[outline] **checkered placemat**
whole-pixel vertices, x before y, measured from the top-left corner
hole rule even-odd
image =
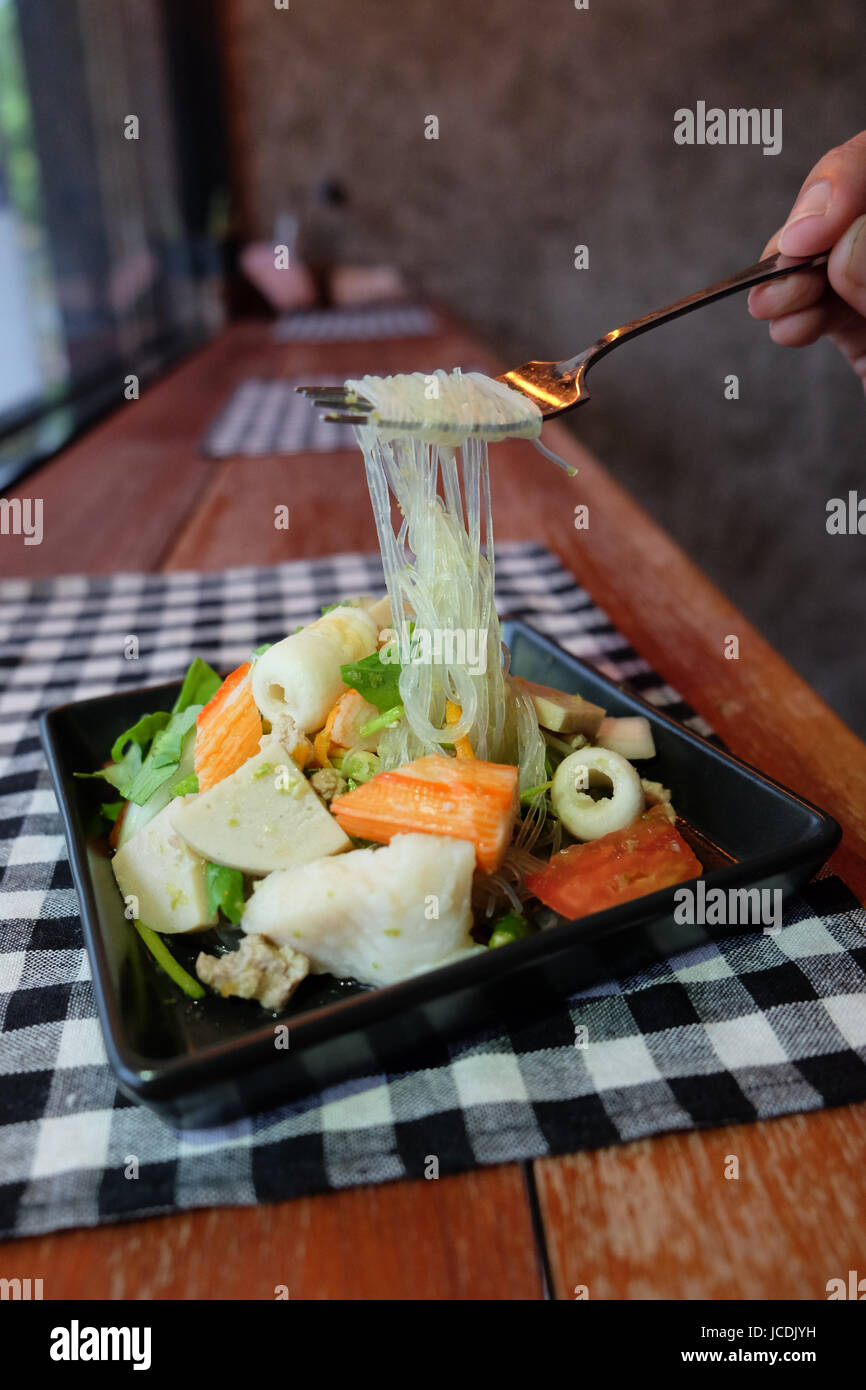
[[[342,308],[300,311],[281,316],[274,325],[273,333],[276,342],[326,342],[430,336],[438,330],[439,321],[435,313],[423,304],[395,304],[376,307]]]
[[[310,400],[296,392],[295,386],[306,383],[300,378],[290,380],[249,378],[240,383],[208,430],[200,450],[206,457],[255,456],[309,452],[331,452],[342,449],[358,450],[351,425],[325,421],[323,412],[315,408]],[[337,378],[316,373],[316,385],[343,384]]]
[[[286,379],[247,378],[239,384],[208,429],[200,447],[201,453],[207,457],[220,458],[233,456],[260,457],[265,455],[313,452],[331,452],[342,449],[357,451],[352,425],[326,421],[322,410],[315,407],[310,399],[297,393],[296,386],[310,384],[308,377]],[[345,380],[365,375],[363,369],[340,376],[318,372],[314,373],[316,385],[342,385]],[[464,371],[481,370],[477,367],[459,364]]]
[[[750,933],[659,962],[640,975],[624,977],[610,959],[610,982],[577,995],[548,1015],[432,1050],[421,1069],[359,1078],[226,1129],[179,1134],[119,1094],[104,1052],[60,822],[36,732],[36,714],[58,703],[178,677],[195,652],[225,670],[263,641],[276,639],[340,597],[383,589],[378,557],[351,555],[266,569],[0,582],[0,940],[0,1231],[27,1234],[215,1204],[252,1204],[324,1190],[422,1175],[431,1155],[442,1173],[619,1142],[643,1136],[821,1108],[866,1097],[866,916],[838,879],[821,878],[788,907],[785,926],[777,936]],[[498,550],[497,595],[500,610],[524,619],[703,733],[707,728],[629,647],[553,556],[535,545],[517,544]],[[132,632],[140,639],[139,661],[123,661],[123,641]],[[127,1179],[129,1154],[139,1158],[138,1180]],[[577,1025],[585,1026],[588,1046],[576,1046]]]

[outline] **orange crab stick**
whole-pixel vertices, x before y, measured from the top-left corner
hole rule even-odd
[[[247,662],[228,675],[212,698],[197,716],[194,755],[194,765],[200,791],[206,791],[232,773],[258,752],[262,731],[261,719],[253,698],[250,677],[251,665]]]
[[[517,767],[466,758],[457,759],[433,754],[418,759],[391,771],[379,773],[367,782],[331,802],[331,810],[346,833],[385,844],[397,833],[426,833],[470,841],[475,847],[478,867],[493,873],[500,865],[508,847],[519,802]]]

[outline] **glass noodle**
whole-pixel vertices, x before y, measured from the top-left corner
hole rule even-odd
[[[348,383],[379,406],[381,419],[355,429],[364,459],[396,637],[400,644],[402,718],[382,735],[378,750],[384,767],[393,767],[468,736],[476,757],[518,766],[522,791],[545,782],[545,747],[531,700],[508,680],[494,595],[493,535],[487,438],[540,430],[540,413],[521,396],[518,415],[508,423],[505,397],[518,396],[498,383],[488,383],[496,392],[485,390],[486,377],[437,374],[433,377],[386,378],[388,396],[374,377]],[[439,395],[422,407],[419,399],[419,381],[439,380]],[[460,708],[456,722],[446,722],[448,700]],[[394,428],[397,419],[413,420],[413,430]],[[392,499],[396,503],[398,522],[392,522]],[[398,382],[410,382],[401,398]]]

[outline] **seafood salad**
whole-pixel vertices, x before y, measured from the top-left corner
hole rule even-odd
[[[357,430],[378,532],[386,591],[334,604],[305,626],[254,652],[224,679],[199,657],[193,661],[171,710],[150,712],[116,739],[103,768],[80,775],[104,780],[116,797],[103,803],[115,878],[129,916],[159,965],[193,998],[210,989],[280,1011],[311,973],[382,987],[473,954],[507,946],[530,933],[698,876],[703,868],[678,829],[669,789],[640,775],[640,763],[655,756],[651,724],[643,717],[616,718],[580,696],[512,676],[495,606],[488,444],[511,433],[528,437],[541,430],[532,405],[503,386],[473,374],[442,373],[420,379],[439,393],[423,396],[417,377],[364,380],[355,384],[375,408]],[[173,958],[170,938],[219,926],[234,928],[197,955],[195,979]]]

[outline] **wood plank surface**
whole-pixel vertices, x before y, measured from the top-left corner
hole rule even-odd
[[[827,1281],[857,1268],[863,1276],[863,1164],[866,1151],[866,1106],[860,1105],[703,1132],[665,1136],[598,1151],[536,1162],[535,1168],[557,1299],[574,1299],[576,1286],[586,1285],[590,1299],[826,1299]],[[731,1158],[738,1159],[739,1178],[726,1178]]]
[[[26,548],[8,536],[0,547],[0,573],[29,575],[145,568],[224,568],[376,547],[360,459],[350,452],[214,462],[200,458],[199,440],[234,386],[246,376],[307,376],[417,370],[458,363],[497,371],[501,364],[448,317],[436,338],[372,343],[273,345],[265,324],[241,323],[13,490],[45,501],[45,542]],[[723,1130],[661,1138],[533,1165],[557,1297],[572,1297],[575,1283],[589,1283],[592,1297],[816,1297],[813,1286],[856,1265],[857,1234],[866,1223],[863,1166],[866,1105]],[[542,1288],[522,1172],[513,1165],[449,1179],[359,1189],[255,1209],[221,1209],[25,1240],[0,1248],[1,1273],[50,1271],[46,1297],[269,1297],[280,1282],[298,1298],[539,1298]],[[733,751],[837,815],[846,836],[833,866],[866,899],[866,746],[835,716],[563,426],[553,423],[544,430],[547,442],[580,469],[571,480],[520,441],[497,447],[492,470],[497,538],[540,540],[561,557],[638,651],[719,731]],[[721,1163],[728,1152],[741,1156],[740,1182],[724,1182]],[[290,532],[274,530],[273,507],[290,506]],[[724,639],[733,632],[740,638],[740,660],[724,660]],[[589,530],[574,530],[574,506],[589,506]]]
[[[207,1209],[90,1230],[78,1230],[11,1242],[0,1245],[0,1272],[6,1277],[43,1277],[45,1299],[140,1299],[271,1300],[281,1284],[292,1299],[536,1300],[542,1296],[542,1284],[521,1169],[511,1164],[454,1177],[359,1188],[272,1205]]]

